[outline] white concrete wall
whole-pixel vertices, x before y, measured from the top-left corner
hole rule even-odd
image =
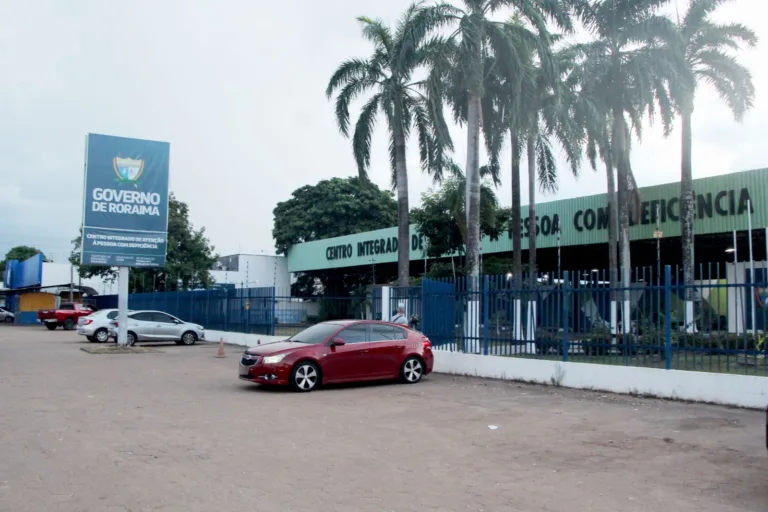
[[[657,369],[636,367],[564,362],[497,356],[488,356],[435,350],[434,372],[440,373],[519,381],[624,394],[643,394],[657,397],[763,409],[768,406],[768,377]],[[248,347],[284,340],[286,336],[271,336],[208,330],[205,335],[208,342],[217,342],[221,339],[227,344]]]
[[[626,394],[633,393],[647,394],[659,397],[764,409],[768,404],[768,378],[764,377],[700,372],[656,369],[595,364],[573,363],[506,357],[477,355],[435,350],[434,372],[509,380],[517,380],[551,385],[555,383],[564,387],[597,390]]]
[[[291,283],[290,273],[288,272],[287,261],[284,256],[264,255],[254,255],[240,254],[238,258],[238,271],[221,271],[215,270],[211,272],[215,282],[223,284],[235,284],[238,288],[242,286],[248,288],[276,286],[283,294],[287,293]]]

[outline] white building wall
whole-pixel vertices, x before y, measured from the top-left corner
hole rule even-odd
[[[42,287],[66,285],[70,283],[71,276],[70,272],[71,266],[69,263],[54,263],[44,262],[42,274]],[[80,285],[90,287],[94,289],[101,295],[117,294],[117,278],[112,282],[105,281],[104,279],[97,277],[79,279],[76,267],[73,271],[74,285]]]
[[[239,254],[238,259],[238,271],[213,270],[211,273],[216,283],[223,284],[235,284],[238,288],[243,287],[248,288],[276,286],[282,292],[290,287],[292,281],[288,270],[287,261],[284,256],[266,255],[257,255]]]

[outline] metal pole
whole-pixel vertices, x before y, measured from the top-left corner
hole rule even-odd
[[[73,270],[74,268],[73,264],[70,264],[70,281],[69,298],[69,302],[73,302],[74,300],[73,294],[74,278]]]
[[[658,235],[656,238],[657,260],[657,284],[660,285],[661,266],[660,265],[660,238]],[[660,213],[659,206],[657,203],[656,208],[656,228],[657,232],[660,232]]]
[[[750,292],[751,316],[752,330],[755,335],[757,331],[756,324],[756,307],[754,297],[755,270],[754,266],[753,253],[752,230],[751,209],[751,200],[747,200],[748,212],[748,222],[749,250],[750,272],[750,286],[749,290]]]
[[[117,341],[118,345],[125,346],[127,345],[127,321],[128,301],[129,279],[129,267],[119,267],[118,272],[118,339]]]
[[[561,245],[560,232],[558,228],[557,239],[557,260],[558,278],[562,277],[561,276]]]
[[[735,229],[733,232],[733,251],[734,277],[735,281],[734,285],[738,285],[738,260],[737,237],[737,233]],[[735,301],[736,317],[737,321],[736,328],[737,335],[739,331],[738,327],[739,313],[739,298],[741,295],[738,286],[734,289],[736,290]]]

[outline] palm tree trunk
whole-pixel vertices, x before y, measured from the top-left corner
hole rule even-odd
[[[692,179],[692,105],[688,105],[683,109],[682,118],[682,142],[680,215],[685,297],[685,305],[684,320],[686,332],[695,332],[694,306],[693,297],[694,275],[694,193]]]
[[[479,95],[469,93],[467,120],[467,150],[466,179],[466,269],[468,280],[468,287],[467,318],[465,324],[465,330],[470,346],[475,346],[479,351],[480,316],[479,285],[479,255],[480,233],[480,189],[479,166],[480,136],[481,108],[481,99]]]
[[[521,249],[522,237],[521,203],[520,190],[520,146],[518,136],[514,129],[510,129],[512,160],[512,166],[511,170],[512,176],[511,182],[512,192],[512,201],[511,224],[513,252],[513,291],[515,311],[514,312],[514,322],[513,339],[518,341],[522,339],[521,325],[522,304],[519,294],[522,287],[522,253]]]
[[[630,216],[629,191],[630,187],[629,162],[626,137],[628,132],[623,112],[617,108],[614,112],[613,135],[613,142],[612,146],[614,159],[617,165],[619,215],[618,215],[621,270],[622,304],[622,333],[630,333],[630,307],[631,264],[630,245]]]
[[[527,157],[529,198],[528,219],[528,236],[529,250],[528,267],[529,287],[528,300],[527,331],[526,340],[531,341],[535,340],[536,317],[536,296],[537,281],[536,258],[536,205],[535,201],[536,183],[535,136],[532,134],[527,135]]]
[[[609,153],[606,158],[607,194],[607,204],[609,220],[608,225],[609,259],[610,312],[610,320],[611,334],[616,335],[617,317],[617,299],[616,290],[618,282],[618,264],[617,241],[618,236],[616,188],[613,160]]]
[[[398,209],[398,286],[405,287],[409,285],[410,250],[410,231],[409,208],[408,185],[405,144],[405,138],[401,130],[397,129],[394,139],[395,148],[395,162]]]

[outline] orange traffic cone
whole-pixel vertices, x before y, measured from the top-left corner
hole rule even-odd
[[[220,338],[220,340],[218,348],[216,357],[220,358],[224,358],[225,357],[224,346],[223,338]]]

